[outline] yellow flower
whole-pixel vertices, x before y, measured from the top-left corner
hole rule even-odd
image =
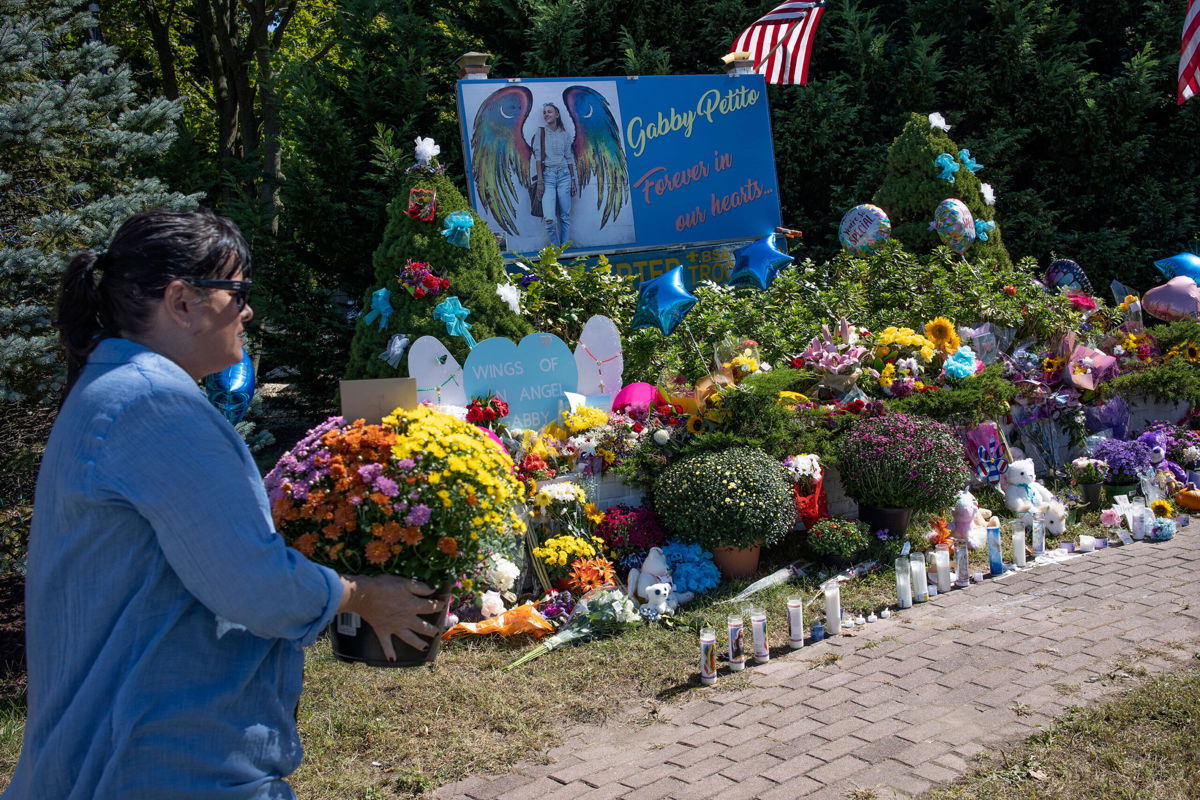
[[[1200,345],[1189,341],[1184,347],[1183,355],[1188,362],[1193,363],[1200,361]]]
[[[698,435],[705,430],[705,426],[703,418],[694,415],[688,418],[686,426],[686,430],[693,435]]]
[[[891,386],[894,381],[896,372],[894,364],[888,363],[879,374],[879,382],[882,387],[887,388]]]
[[[924,362],[928,362],[932,360],[934,356],[934,350],[932,346],[925,346],[920,349],[920,354]]]
[[[587,503],[584,507],[584,512],[588,519],[594,524],[600,524],[605,519],[605,512],[598,509],[598,507],[593,503]]]
[[[1162,518],[1169,517],[1173,517],[1175,514],[1174,508],[1170,502],[1164,499],[1159,499],[1150,503],[1150,507],[1154,513],[1156,517]]]
[[[925,335],[935,347],[949,354],[955,353],[961,345],[961,340],[957,333],[954,323],[945,317],[937,317],[925,325]]]

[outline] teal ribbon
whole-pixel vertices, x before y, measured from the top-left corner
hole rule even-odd
[[[963,166],[973,174],[976,173],[984,167],[984,165],[980,164],[973,159],[969,150],[964,148],[959,150],[959,158]]]
[[[449,243],[462,248],[469,248],[471,230],[474,225],[474,219],[468,211],[456,211],[447,215],[444,220],[444,228],[441,233]]]
[[[934,160],[934,166],[940,168],[942,171],[937,177],[951,183],[955,183],[955,179],[954,174],[960,170],[960,166],[952,154],[943,153]]]
[[[381,288],[372,294],[371,305],[371,310],[363,319],[368,325],[378,319],[380,331],[386,330],[390,317],[394,312],[390,302],[391,292],[386,288]]]
[[[980,220],[976,220],[975,225],[976,239],[985,242],[989,240],[988,233],[995,229],[996,225],[994,221]]]
[[[445,323],[448,333],[453,336],[461,336],[466,342],[469,348],[474,348],[477,343],[469,331],[472,326],[464,320],[470,314],[470,310],[464,307],[457,296],[448,298],[435,306],[433,314],[434,318]]]

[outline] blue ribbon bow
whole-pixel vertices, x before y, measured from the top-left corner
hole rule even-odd
[[[963,166],[973,174],[985,167],[973,159],[969,150],[964,148],[959,150],[959,158],[961,161]]]
[[[451,244],[465,248],[470,248],[470,234],[475,221],[468,211],[456,211],[447,215],[444,220],[444,229],[440,232]]]
[[[934,166],[939,168],[943,171],[937,177],[951,183],[955,183],[955,179],[954,174],[960,170],[960,166],[951,154],[943,153],[934,160]]]
[[[989,241],[988,233],[995,229],[996,224],[994,221],[980,220],[975,220],[975,227],[976,239],[980,241]]]
[[[386,362],[394,369],[398,369],[400,360],[410,343],[410,336],[407,334],[394,334],[389,341],[384,352],[380,353],[378,357]]]
[[[470,310],[464,307],[457,296],[448,298],[437,305],[434,309],[433,315],[435,319],[445,322],[448,333],[453,336],[461,336],[466,342],[469,348],[474,348],[477,343],[469,331],[472,326],[464,320],[470,314]]]
[[[371,299],[371,310],[363,319],[368,325],[378,319],[380,331],[386,330],[390,317],[394,312],[390,302],[391,292],[386,288],[381,288],[373,293]]]

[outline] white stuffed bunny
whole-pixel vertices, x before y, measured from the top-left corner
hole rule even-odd
[[[1005,499],[1007,507],[1012,511],[1019,514],[1035,510],[1045,510],[1046,506],[1055,501],[1054,495],[1037,481],[1033,459],[1023,459],[1012,462],[1003,477]]]

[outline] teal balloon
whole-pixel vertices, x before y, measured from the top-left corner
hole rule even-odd
[[[728,284],[735,287],[746,286],[766,290],[777,276],[779,271],[794,261],[792,257],[778,249],[776,245],[776,236],[772,234],[735,250],[733,254],[735,262]]]
[[[245,415],[253,398],[256,383],[253,363],[243,347],[241,361],[219,372],[207,376],[204,381],[206,394],[210,402],[231,424],[237,424]]]
[[[1168,280],[1178,276],[1189,277],[1200,283],[1200,256],[1189,252],[1183,252],[1176,255],[1153,262]]]
[[[646,327],[657,327],[664,336],[670,335],[680,322],[699,300],[687,290],[682,266],[678,266],[662,275],[641,283],[639,287],[639,295],[631,328],[635,330]]]

